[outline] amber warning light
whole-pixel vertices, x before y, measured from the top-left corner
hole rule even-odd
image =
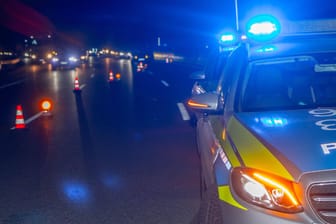
[[[49,100],[45,100],[41,101],[41,102],[40,106],[44,116],[50,116],[51,114],[51,112],[50,112],[52,108],[52,102]]]
[[[118,80],[121,78],[121,74],[119,73],[118,74],[117,72],[116,77]]]
[[[189,106],[196,108],[201,108],[206,109],[204,108],[209,108],[209,105],[205,104],[199,103],[190,99],[187,103]]]

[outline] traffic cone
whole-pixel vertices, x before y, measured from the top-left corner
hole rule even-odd
[[[17,105],[16,112],[15,128],[16,129],[24,129],[25,127],[25,123],[23,114],[22,107],[21,105]]]
[[[74,83],[74,87],[73,91],[76,92],[78,92],[82,89],[80,89],[78,77],[75,77]]]
[[[110,71],[109,74],[109,80],[108,78],[109,82],[110,82],[114,80],[114,76],[112,71]]]

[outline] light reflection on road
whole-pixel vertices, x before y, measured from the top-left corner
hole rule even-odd
[[[64,193],[68,200],[69,200],[72,202],[80,204],[84,204],[90,202],[91,197],[91,193],[87,185],[88,184],[83,183],[79,181],[73,180],[69,180],[64,182],[62,188]]]
[[[121,190],[123,186],[123,184],[121,178],[118,176],[113,174],[109,174],[105,173],[107,174],[102,175],[102,181],[105,186],[113,190]]]

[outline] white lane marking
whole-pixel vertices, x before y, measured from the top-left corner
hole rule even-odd
[[[42,111],[29,118],[25,121],[25,124],[27,124],[40,117],[44,112],[45,111]]]
[[[169,87],[169,85],[166,81],[162,80],[161,79],[161,83],[167,87]]]
[[[42,111],[38,113],[31,117],[27,119],[26,119],[24,123],[25,123],[25,125],[29,124],[29,123],[43,115],[44,111]],[[13,130],[15,129],[15,126],[14,126],[10,129]]]
[[[91,76],[89,77],[94,78],[95,76],[95,74],[91,74]]]
[[[183,103],[177,103],[177,105],[179,109],[183,120],[185,121],[190,120],[190,116]]]
[[[86,85],[87,84],[82,84],[80,87],[80,89],[83,89]]]
[[[2,89],[12,86],[22,83],[26,80],[24,79],[14,82],[1,86],[0,85],[0,89]]]

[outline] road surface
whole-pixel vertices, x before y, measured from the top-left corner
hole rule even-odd
[[[57,224],[62,223],[86,224],[95,223],[192,223],[197,215],[200,203],[199,174],[199,160],[196,149],[194,129],[181,113],[181,106],[187,98],[192,84],[187,76],[195,69],[188,65],[153,62],[145,72],[137,73],[134,69],[131,60],[117,60],[107,58],[84,64],[75,70],[60,70],[52,71],[50,65],[26,65],[14,70],[0,73],[0,224],[29,223]],[[17,105],[21,105],[25,121],[29,121],[24,129],[13,129],[15,122]],[[53,102],[52,116],[41,116],[39,102],[46,98]],[[110,71],[121,74],[121,80],[108,83],[108,75]],[[79,79],[80,93],[73,93],[75,76]]]

